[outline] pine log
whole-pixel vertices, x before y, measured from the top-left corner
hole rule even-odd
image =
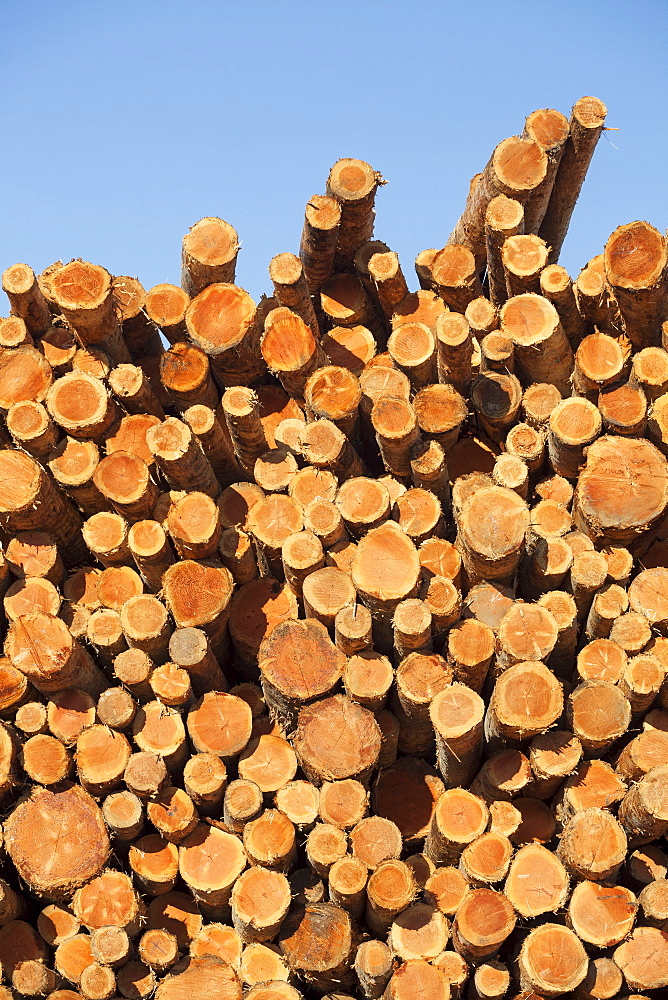
[[[496,148],[477,184],[471,189],[464,211],[448,242],[467,245],[474,254],[478,268],[485,263],[485,214],[491,200],[499,195],[515,198],[523,204],[544,181],[548,168],[548,157],[539,144],[531,139],[512,137],[502,141]]]
[[[58,308],[74,331],[81,345],[102,348],[115,363],[131,363],[131,357],[122,336],[121,327],[116,313],[111,275],[102,267],[79,260],[75,260],[59,268],[50,278],[50,289]]]
[[[239,244],[236,232],[230,224],[218,218],[206,217],[194,224],[183,239],[182,248],[182,272],[181,281],[184,292],[193,297],[210,285],[217,282],[233,282]]]
[[[339,236],[339,229],[341,218],[341,208],[335,198],[321,195],[313,195],[306,206],[300,249],[300,255],[310,293],[316,293],[333,271],[335,254]]]
[[[634,222],[628,225],[618,227],[607,242],[604,255],[606,277],[612,288],[622,315],[626,335],[636,350],[659,346],[661,335],[660,325],[668,302],[666,287],[666,269],[668,265],[668,254],[664,237],[656,229],[645,222]]]
[[[566,270],[558,264],[550,264],[541,271],[540,278],[540,293],[554,305],[558,312],[563,329],[573,349],[577,347],[584,334],[584,321],[579,312],[572,282]]]
[[[576,102],[571,113],[569,133],[559,165],[549,201],[538,233],[551,248],[550,263],[556,263],[569,225],[571,216],[579,195],[598,140],[604,128],[604,122],[607,110],[603,102],[593,97],[583,97]]]
[[[532,930],[525,939],[518,960],[518,968],[520,983],[523,988],[540,991],[539,995],[550,997],[558,996],[575,988],[585,979],[588,966],[588,957],[582,944],[574,932],[568,928],[558,924],[546,923]]]
[[[372,714],[342,695],[335,695],[301,708],[294,745],[300,765],[309,779],[319,786],[323,781],[354,777],[365,783],[378,759],[381,740],[380,729]]]
[[[219,380],[226,386],[252,383],[262,372],[265,366],[260,353],[258,320],[255,304],[246,291],[231,283],[223,282],[209,285],[197,294],[186,311],[186,325],[189,339],[207,354]]]
[[[501,259],[505,275],[506,282],[507,296],[510,297],[529,292],[540,293],[540,273],[546,265],[549,251],[544,242],[538,236],[531,235],[532,229],[531,223],[527,223],[528,234],[511,236],[506,239],[501,250]]]
[[[475,889],[466,896],[457,911],[452,927],[453,944],[459,953],[468,960],[479,961],[493,956],[515,927],[516,917],[511,903],[504,895],[492,889],[482,888]]]
[[[148,317],[160,330],[171,345],[184,340],[186,330],[185,319],[185,314],[190,301],[189,295],[177,286],[169,284],[159,284],[154,286],[146,292],[145,301],[145,309]]]
[[[438,317],[435,327],[437,342],[437,362],[439,382],[451,385],[460,394],[467,396],[472,377],[472,365],[473,347],[471,331],[468,322],[460,313],[447,312]]]

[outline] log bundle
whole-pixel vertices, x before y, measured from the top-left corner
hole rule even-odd
[[[342,1000],[658,999],[668,995],[668,253],[665,237],[645,221],[620,226],[573,280],[557,259],[607,112],[601,101],[585,96],[568,117],[548,108],[529,114],[521,135],[503,139],[473,182],[461,216],[445,246],[418,254],[414,283],[390,246],[374,238],[375,198],[383,178],[363,160],[340,159],[306,207],[299,253],[280,253],[269,262],[270,287],[258,304],[234,282],[239,240],[233,225],[211,216],[197,222],[183,240],[181,285],[143,286],[86,261],[56,262],[38,276],[25,264],[10,265],[1,278],[11,314],[0,322],[0,584],[3,654],[0,658],[0,998],[179,1000],[200,995],[238,1000],[292,1000],[321,995]]]

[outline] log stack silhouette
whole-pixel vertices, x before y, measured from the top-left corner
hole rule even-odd
[[[199,220],[183,239],[181,287],[164,283],[145,291],[139,281],[80,259],[36,273],[16,263],[1,276],[11,315],[0,321],[0,521],[3,656],[0,660],[0,786],[2,817],[0,884],[0,998],[175,1000],[196,996],[280,1000],[323,995],[364,1000],[666,997],[668,988],[668,257],[665,236],[644,220],[620,225],[576,277],[557,262],[607,111],[600,100],[585,96],[565,115],[545,108],[528,115],[522,134],[502,140],[471,185],[461,217],[443,247],[419,253],[414,278],[373,231],[380,173],[359,159],[340,159],[306,206],[301,245],[270,260],[270,292],[257,303],[234,281],[239,239],[232,225],[215,216]]]

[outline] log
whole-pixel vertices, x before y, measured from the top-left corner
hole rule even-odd
[[[404,862],[390,859],[381,863],[371,874],[367,886],[367,904],[365,914],[365,922],[371,932],[379,936],[385,935],[389,929],[395,916],[404,910],[416,896],[417,888],[411,870]]]
[[[462,684],[457,682],[434,695],[429,711],[436,738],[437,761],[439,770],[447,787],[466,786],[470,783],[478,767],[482,749],[484,704],[480,696]]]
[[[520,743],[548,730],[556,722],[563,710],[563,693],[560,685],[552,673],[541,662],[527,661],[510,667],[498,676],[490,700],[485,725],[487,738]]]
[[[439,443],[446,454],[456,443],[467,414],[467,408],[463,397],[449,384],[427,385],[415,394],[413,404],[419,427],[423,434]]]
[[[458,520],[458,545],[470,584],[484,580],[505,583],[511,581],[519,563],[523,540],[529,521],[529,513],[525,503],[517,494],[501,487],[492,486],[479,490],[465,501]],[[491,509],[494,513],[494,519],[488,517]]]
[[[584,335],[584,321],[579,312],[572,281],[564,268],[556,264],[551,264],[541,270],[540,279],[540,293],[554,305],[558,312],[563,329],[573,349],[577,347]]]
[[[468,843],[472,842],[484,832],[489,822],[489,812],[483,800],[464,789],[455,787],[444,791],[437,802],[425,846],[425,854],[438,865],[447,864],[458,858]]]
[[[628,700],[616,686],[605,680],[591,680],[577,686],[568,698],[567,713],[570,726],[587,751],[603,751],[627,731],[631,717],[631,709]]]
[[[514,375],[487,371],[474,381],[471,392],[471,400],[479,430],[492,441],[501,442],[505,439],[509,430],[516,420],[522,399],[521,385]]]
[[[360,648],[357,641],[351,642],[355,635],[351,636],[351,632],[357,632],[364,628],[363,638],[370,644],[371,632],[371,620],[368,610],[359,605],[354,605],[343,609],[337,614],[335,622],[336,644],[349,658],[344,670],[343,679],[345,691],[351,700],[374,712],[378,712],[385,706],[394,675],[391,664],[388,658],[364,646]],[[357,609],[357,619],[353,618],[353,609]],[[342,634],[346,636],[346,643],[341,643]],[[367,620],[361,612],[366,612]],[[342,629],[343,622],[347,623]]]
[[[192,226],[182,241],[182,268],[181,283],[184,290],[189,296],[194,297],[205,288],[213,283],[234,281],[236,262],[239,244],[236,232],[230,224],[218,218],[205,217]]]
[[[486,253],[490,299],[495,307],[500,307],[506,300],[508,293],[502,259],[502,249],[506,240],[524,232],[524,208],[520,202],[503,194],[498,194],[490,200],[486,208],[484,220],[484,241]]]
[[[496,831],[490,831],[483,834],[464,849],[459,863],[460,869],[465,875],[471,885],[477,887],[489,887],[503,880],[506,874],[514,848],[509,839]]]
[[[392,974],[394,963],[392,954],[388,946],[382,941],[372,939],[363,942],[359,946],[356,953],[354,965],[355,974],[361,991],[366,1000],[380,1000],[388,981]]]
[[[544,217],[539,229],[539,234],[551,248],[550,263],[557,263],[569,223],[597,143],[603,130],[607,110],[603,102],[593,97],[583,97],[578,100],[573,107],[569,124],[569,131]]]
[[[515,347],[515,363],[526,385],[537,382],[555,385],[564,396],[570,391],[570,377],[573,365],[572,350],[560,322],[558,313],[553,305],[541,296],[532,292],[513,296],[500,310],[500,329],[512,337]]]
[[[325,419],[314,421],[306,426],[300,437],[300,445],[302,453],[307,462],[313,466],[331,471],[340,481],[363,474],[363,468],[360,458],[351,443],[333,422]]]
[[[269,370],[276,375],[286,391],[292,396],[300,400],[304,398],[305,387],[309,377],[324,364],[324,358],[312,329],[296,312],[282,306],[271,311],[265,319],[261,346],[262,356]]]
[[[254,302],[245,290],[229,282],[220,282],[209,285],[197,294],[186,311],[186,326],[189,339],[208,355],[218,379],[225,386],[250,384],[266,369],[260,353],[260,337],[259,318]]]
[[[557,854],[569,871],[577,877],[598,882],[607,882],[615,878],[626,855],[627,845],[626,836],[621,826],[607,810],[594,808],[583,810],[575,814],[564,826]],[[595,853],[591,850],[594,843],[596,847]]]
[[[520,848],[512,861],[504,887],[504,892],[517,912],[525,918],[531,918],[548,913],[555,913],[564,907],[569,893],[569,878],[566,870],[557,856],[540,844],[530,844]]]
[[[131,357],[123,339],[121,327],[116,313],[111,275],[102,267],[79,260],[74,260],[55,271],[50,277],[50,291],[60,312],[74,331],[80,343],[86,346],[93,346],[104,350],[115,363],[131,363]]]
[[[632,846],[648,843],[664,834],[668,828],[668,810],[665,793],[665,780],[668,769],[664,764],[652,769],[628,791],[621,804],[619,811],[619,818],[628,836]]]
[[[341,215],[335,262],[337,268],[350,269],[356,251],[372,237],[374,220],[374,201],[377,188],[384,183],[382,176],[362,160],[346,158],[337,161],[331,169],[327,182],[327,194],[336,199],[341,209]]]
[[[506,280],[507,298],[529,292],[540,293],[540,273],[546,265],[549,251],[543,240],[532,234],[533,227],[530,221],[525,220],[526,228],[530,231],[526,234],[510,236],[505,240],[501,250],[501,258]]]
[[[314,194],[306,205],[304,224],[301,238],[300,255],[310,293],[316,293],[331,274],[334,267],[334,258],[338,242],[341,217],[341,207],[334,197]]]
[[[304,267],[299,257],[288,253],[282,253],[272,258],[269,267],[269,273],[274,289],[274,295],[280,305],[289,308],[299,315],[306,325],[310,327],[315,337],[319,338],[320,333],[317,319],[310,295],[310,291]]]
[[[549,997],[558,996],[575,988],[585,979],[588,966],[588,957],[582,944],[573,931],[558,924],[546,923],[532,930],[525,939],[518,960],[518,971],[522,988],[540,991],[540,995]]]
[[[354,477],[341,484],[336,496],[335,503],[347,530],[353,537],[360,538],[371,529],[377,527],[390,517],[390,498],[386,488],[380,481],[362,477]]]
[[[472,377],[472,367],[473,347],[471,331],[468,322],[460,313],[446,312],[439,316],[436,323],[438,381],[450,385],[462,395],[467,395]]]
[[[492,889],[480,888],[472,891],[466,896],[457,911],[452,927],[452,941],[457,951],[467,960],[479,961],[493,956],[513,930],[515,926],[516,918],[512,905],[504,895]]]
[[[431,262],[430,270],[434,289],[444,301],[448,307],[463,314],[470,302],[482,294],[482,287],[477,272],[479,268],[478,262],[468,246],[451,242],[436,254]]]
[[[637,927],[626,941],[619,946],[613,954],[614,961],[621,968],[627,987],[643,989],[659,989],[668,985],[668,939],[665,932],[653,927]]]
[[[416,546],[433,536],[437,536],[443,533],[442,505],[435,493],[428,489],[417,487],[408,490],[397,498],[393,506],[393,518]]]
[[[357,325],[352,327],[338,326],[333,327],[321,338],[321,347],[330,364],[339,367],[345,367],[358,377],[362,371],[375,355],[376,351],[376,344],[373,334],[365,326]]]
[[[645,222],[634,222],[628,225],[618,227],[607,241],[604,254],[605,274],[617,301],[623,320],[625,333],[637,351],[650,347],[656,347],[660,344],[662,319],[667,303],[665,283],[665,274],[668,263],[668,254],[664,237],[656,229]]]
[[[279,946],[291,970],[295,971],[308,984],[320,991],[352,984],[352,968],[356,943],[356,934],[353,922],[346,911],[330,903],[310,904],[294,912],[285,922],[279,934]]]
[[[536,188],[544,182],[548,168],[548,157],[539,144],[530,139],[511,137],[502,141],[495,149],[477,184],[472,187],[463,213],[450,237],[449,242],[468,246],[474,254],[478,268],[485,263],[485,213],[492,199],[499,195],[504,195],[524,203]]]
[[[484,336],[479,342],[480,346],[480,372],[495,371],[511,374],[514,370],[514,343],[508,334],[496,330]]]
[[[299,779],[288,782],[276,791],[274,798],[277,809],[285,815],[295,827],[303,831],[312,829],[318,815],[320,796],[319,790],[307,781]]]

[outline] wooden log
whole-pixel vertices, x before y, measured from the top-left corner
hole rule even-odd
[[[5,823],[4,836],[6,850],[24,881],[35,891],[51,899],[68,897],[85,882],[100,873],[109,852],[109,842],[101,813],[91,797],[78,786],[66,783],[53,790],[35,788],[27,798],[17,805]],[[33,836],[49,847],[48,856],[35,853]],[[86,850],[73,853],[72,846],[79,844],[82,830],[85,830]]]
[[[27,776],[33,781],[41,785],[55,785],[69,777],[71,769],[71,760],[66,750],[58,740],[50,736],[39,734],[28,738],[21,749],[21,765]]]
[[[86,651],[72,636],[64,623],[54,616],[47,613],[38,613],[19,617],[10,627],[6,642],[6,651],[13,665],[28,677],[36,688],[44,693],[56,692],[68,687],[75,687],[96,697],[106,686],[102,675]]]
[[[509,610],[500,623],[497,642],[497,671],[501,671],[515,664],[529,660],[547,660],[555,645],[558,633],[557,624],[550,612],[542,606],[517,602]]]
[[[245,825],[261,815],[263,807],[263,797],[261,791],[255,783],[247,779],[236,779],[227,786],[224,796],[224,820],[227,828],[237,833],[242,833]]]
[[[546,299],[533,293],[526,293],[510,298],[500,310],[500,329],[512,337],[515,347],[515,361],[520,375],[528,385],[536,382],[554,384],[564,396],[570,391],[570,377],[573,365],[572,350],[561,325],[556,308]]]
[[[454,679],[464,684],[479,693],[482,689],[494,655],[495,641],[492,629],[483,622],[471,617],[454,624],[448,635],[444,652],[452,669]]]
[[[397,605],[401,600],[414,595],[417,590],[419,571],[419,559],[414,544],[394,522],[387,522],[368,532],[360,541],[352,564],[352,580],[361,599],[371,611],[375,627],[375,638],[379,651],[384,652],[391,648],[391,617]]]
[[[93,441],[80,440],[67,436],[57,446],[49,456],[48,466],[55,480],[86,514],[93,515],[110,509],[110,501],[100,490],[94,481],[94,475],[99,464],[99,449]]]
[[[214,754],[204,753],[193,754],[184,767],[184,788],[201,814],[208,815],[220,807],[225,792],[227,777],[225,765],[221,759]]]
[[[439,316],[436,323],[438,381],[450,385],[463,396],[467,396],[472,377],[472,367],[473,347],[471,331],[468,322],[460,313],[447,312]]]
[[[613,953],[614,962],[621,968],[626,984],[632,988],[647,989],[659,989],[668,985],[668,950],[665,932],[653,927],[637,927],[627,941],[623,942]]]
[[[339,367],[344,367],[359,377],[365,365],[369,363],[376,354],[376,343],[373,335],[369,329],[361,325],[349,327],[341,326],[332,327],[321,339],[321,347],[330,364]]]
[[[496,308],[491,301],[483,296],[479,296],[468,305],[465,311],[465,316],[473,334],[480,343],[487,334],[497,329],[498,325],[498,313]]]
[[[431,703],[429,711],[436,738],[437,759],[438,767],[447,787],[464,786],[469,785],[478,767],[482,748],[484,704],[480,696],[463,684],[456,682],[437,693]]]
[[[304,622],[288,621],[277,624],[260,648],[258,659],[265,698],[270,709],[285,726],[292,729],[300,706],[308,704],[333,690],[342,675],[345,659],[342,653],[334,647],[323,624],[314,620],[308,620]]]
[[[480,348],[480,372],[495,371],[511,374],[514,370],[514,344],[511,337],[506,333],[496,330],[484,336],[479,342]]]
[[[615,584],[608,584],[594,596],[586,621],[586,634],[589,639],[596,640],[608,640],[614,621],[628,610],[628,597],[624,589]]]
[[[420,959],[427,961],[435,959],[442,953],[449,938],[449,926],[447,920],[439,910],[425,903],[419,902],[413,904],[395,918],[391,926],[388,939],[392,950],[399,959],[405,961]]]
[[[591,680],[579,685],[569,696],[567,708],[567,716],[571,728],[589,754],[599,755],[595,751],[603,751],[627,731],[631,717],[631,709],[628,700],[616,686],[605,680]]]
[[[634,846],[649,842],[663,835],[668,827],[668,810],[666,806],[664,782],[667,769],[664,764],[652,769],[628,791],[621,804],[619,811],[619,818],[629,838],[630,844]]]
[[[433,333],[425,324],[413,323],[405,323],[396,328],[388,340],[388,351],[396,366],[407,375],[414,389],[419,389],[434,382],[436,377],[436,339]]]
[[[471,188],[464,211],[448,241],[468,246],[473,252],[479,269],[483,264],[485,259],[485,214],[492,199],[499,195],[504,195],[524,203],[535,189],[544,182],[548,168],[548,158],[543,149],[534,140],[511,137],[502,141],[495,149],[477,184]]]
[[[51,694],[46,709],[46,719],[49,732],[68,747],[74,746],[81,732],[95,723],[95,702],[90,695],[73,688],[68,688],[61,692]],[[38,724],[35,719],[28,727],[24,725],[23,719],[19,719],[16,725],[29,735],[44,730],[43,722]],[[26,712],[34,716],[29,707],[38,703],[30,703],[24,707]]]
[[[365,477],[354,477],[341,484],[336,496],[336,506],[349,533],[355,538],[359,538],[389,519],[391,506],[389,494],[382,482]]]
[[[573,382],[574,394],[588,398],[593,403],[597,402],[599,393],[602,389],[613,384],[621,379],[626,365],[626,358],[618,341],[613,337],[605,333],[592,333],[581,341],[575,354],[575,366],[573,372]]]
[[[274,799],[277,809],[287,817],[293,825],[302,831],[306,831],[312,829],[318,816],[320,793],[310,782],[301,779],[289,781],[275,792]]]
[[[186,326],[189,339],[208,355],[219,381],[226,386],[252,383],[266,369],[261,356],[259,343],[260,337],[259,318],[254,302],[245,290],[229,282],[221,282],[209,285],[197,294],[186,311]]]
[[[502,259],[502,249],[506,240],[524,232],[524,207],[520,202],[503,194],[498,194],[491,199],[486,207],[484,219],[484,244],[486,253],[490,299],[495,307],[503,305],[507,297],[506,279]]]
[[[419,427],[422,433],[438,442],[446,453],[456,444],[463,424],[467,415],[466,403],[460,394],[449,384],[440,385],[427,385],[415,395],[413,404]]]
[[[288,536],[282,546],[281,555],[284,573],[287,582],[297,598],[301,598],[303,585],[306,578],[324,566],[324,551],[320,539],[310,530],[295,532]]]
[[[149,467],[142,459],[128,452],[116,451],[100,461],[93,475],[93,482],[100,494],[123,516],[131,523],[151,517],[158,498],[158,490],[150,475]]]
[[[354,604],[356,595],[355,589],[348,574],[334,567],[325,567],[310,574],[303,583],[303,598],[306,617],[320,620],[331,632],[333,628],[336,615],[342,608]]]
[[[576,299],[579,311],[584,320],[586,332],[591,333],[597,330],[607,332],[616,337],[621,337],[623,330],[623,323],[616,300],[606,279],[601,255],[591,261],[582,269],[575,282]],[[628,350],[628,339],[624,348]]]
[[[306,410],[309,420],[318,419],[331,420],[347,437],[354,435],[357,419],[357,411],[361,398],[361,390],[358,379],[347,369],[331,365],[319,368],[306,382],[305,389]]]
[[[503,244],[501,251],[501,259],[505,275],[506,282],[507,298],[529,292],[540,293],[540,274],[547,262],[549,251],[543,240],[536,236],[531,234],[532,226],[527,224],[528,233],[508,237]]]
[[[339,236],[339,229],[341,218],[341,207],[334,197],[319,195],[313,195],[306,206],[304,224],[301,238],[300,255],[310,293],[316,293],[333,271],[335,254]]]
[[[115,363],[131,363],[130,354],[122,336],[121,327],[116,313],[111,276],[104,268],[79,260],[75,260],[61,267],[50,276],[50,291],[60,312],[74,331],[81,344],[103,349]]]
[[[114,729],[123,730],[128,729],[132,722],[137,709],[137,704],[129,691],[121,687],[110,687],[99,696],[97,707],[98,718],[101,724]]]
[[[600,433],[602,424],[601,415],[594,404],[585,399],[572,398],[564,400],[553,409],[549,419],[548,445],[550,462],[555,472],[567,479],[576,479],[585,461],[584,451]]]
[[[502,740],[520,743],[548,730],[556,721],[563,711],[563,693],[560,684],[544,664],[534,661],[527,661],[510,667],[497,678],[489,704],[485,725],[487,740],[498,738]]]
[[[232,834],[201,822],[181,843],[178,849],[179,857],[179,873],[190,889],[196,901],[211,910],[219,909],[229,902],[233,885],[247,864],[246,853],[240,839]]]
[[[665,678],[665,669],[658,659],[650,654],[635,655],[629,659],[619,682],[620,689],[627,697],[631,706],[632,716],[636,718],[649,710],[653,703]]]
[[[12,405],[6,415],[7,428],[14,442],[39,460],[45,461],[56,445],[61,433],[42,404],[29,400],[25,400]]]
[[[445,539],[435,538],[423,542],[418,552],[422,569],[422,574],[425,579],[430,579],[435,576],[451,580],[457,589],[461,589],[461,557],[453,544]]]
[[[385,861],[398,858],[402,851],[402,838],[400,829],[393,821],[381,816],[370,816],[362,819],[354,827],[349,836],[353,856],[360,859],[369,870],[374,870]]]
[[[234,281],[236,262],[239,246],[238,238],[235,230],[230,224],[219,218],[205,217],[192,226],[182,241],[182,266],[181,281],[182,287],[187,294],[193,297],[213,283]]]
[[[371,939],[360,944],[356,953],[354,967],[356,977],[361,991],[366,1000],[380,1000],[392,972],[394,964],[392,954],[389,948],[383,941]]]
[[[581,882],[574,888],[568,908],[568,923],[584,942],[602,948],[618,945],[632,930],[638,907],[635,895],[627,888],[622,886],[603,885],[587,880]]]
[[[633,441],[617,436],[605,436],[591,446],[587,454],[587,463],[579,479],[575,502],[574,519],[577,527],[583,529],[596,543],[625,545],[632,552],[644,534],[649,531],[663,512],[666,474],[663,457],[650,443],[642,440]],[[624,490],[617,486],[615,477],[620,474],[620,467],[625,468],[626,484]],[[604,469],[606,481],[610,484],[602,494],[596,492]]]
[[[486,888],[479,888],[472,891],[465,897],[456,914],[452,927],[452,941],[457,951],[467,960],[479,961],[493,956],[512,932],[517,918],[509,900],[502,893]]]
[[[520,496],[525,500],[529,494],[529,471],[525,463],[515,455],[502,454],[497,457],[492,472],[492,477],[497,486],[503,486]]]
[[[396,694],[393,700],[393,710],[400,723],[399,743],[403,751],[410,754],[423,754],[433,746],[434,734],[429,715],[429,706],[435,695],[451,683],[452,671],[441,656],[424,651],[410,653],[398,666],[396,676]]]
[[[174,561],[174,555],[163,527],[156,521],[148,519],[135,522],[130,528],[127,535],[128,548],[146,586],[152,591],[160,591],[162,584],[162,578],[165,571]]]
[[[584,335],[585,326],[582,317],[579,312],[572,282],[566,270],[558,264],[551,264],[541,270],[540,279],[540,293],[554,305],[558,312],[563,329],[573,349],[577,347]]]
[[[611,286],[622,315],[625,333],[637,351],[660,344],[662,316],[666,307],[665,272],[668,265],[668,254],[664,237],[653,227],[645,222],[635,222],[617,228],[607,241],[604,254],[605,274]]]
[[[565,868],[557,856],[540,844],[529,843],[519,849],[513,860],[504,887],[504,892],[517,912],[525,918],[531,918],[548,913],[555,913],[564,907],[569,894],[569,878]]]
[[[492,486],[479,490],[465,501],[458,522],[458,536],[462,560],[471,584],[484,580],[505,583],[512,580],[519,562],[524,537],[529,521],[529,513],[525,503],[516,493],[501,487]],[[494,513],[494,521],[488,516],[491,509]]]
[[[27,264],[16,264],[7,268],[2,274],[2,287],[9,299],[13,316],[23,321],[30,334],[39,337],[51,327],[51,317],[49,307],[40,288],[34,272]]]
[[[311,298],[305,269],[299,257],[289,253],[281,253],[272,258],[269,267],[269,273],[274,289],[274,295],[280,305],[288,308],[300,316],[306,325],[310,327],[315,337],[319,338],[320,333],[317,319]]]
[[[174,344],[184,340],[186,330],[185,319],[185,314],[191,298],[187,293],[177,286],[169,284],[159,284],[154,286],[146,292],[145,301],[145,310],[148,317],[160,330],[170,344]]]
[[[280,873],[258,867],[254,867],[241,874],[233,887],[231,898],[232,918],[235,926],[243,942],[262,941],[269,941],[275,938],[286,915],[291,901],[290,887],[287,878]]]
[[[465,875],[470,884],[475,887],[489,887],[500,882],[505,878],[514,849],[509,839],[496,831],[488,831],[475,840],[464,849],[459,864],[460,869]]]
[[[637,386],[627,384],[619,386],[610,386],[600,393],[597,403],[602,416],[605,428],[611,433],[623,434],[629,436],[644,436],[647,419],[647,401],[641,388]]]
[[[397,498],[393,506],[393,518],[412,541],[418,546],[428,538],[443,533],[442,508],[440,500],[431,490],[417,487],[408,490]]]
[[[425,845],[425,853],[438,865],[447,864],[458,858],[466,846],[484,833],[489,821],[489,812],[483,800],[464,789],[455,787],[447,790],[438,799]]]
[[[518,960],[518,970],[521,984],[524,988],[534,990],[544,996],[551,997],[558,996],[578,986],[585,978],[588,966],[588,957],[582,944],[574,932],[570,929],[554,923],[546,923],[532,930],[525,939]]]
[[[163,576],[164,599],[177,627],[192,627],[201,628],[209,638],[214,656],[218,657],[226,650],[228,610],[233,588],[232,576],[223,566],[207,566],[188,559],[174,564],[167,569]]]
[[[569,131],[544,217],[539,229],[539,234],[551,248],[550,263],[556,263],[567,231],[571,216],[579,195],[598,140],[603,130],[607,110],[603,102],[593,97],[583,97],[578,100],[573,107],[569,124]]]
[[[143,593],[143,585],[139,576],[134,570],[127,566],[112,566],[102,571],[97,581],[96,592],[97,599],[103,608],[109,608],[115,611],[119,612],[127,600]]]
[[[39,612],[44,612],[57,616],[59,612],[61,601],[61,597],[54,585],[48,581],[41,578],[27,577],[14,583],[7,589],[3,602],[4,610],[8,620],[12,621],[23,615]]]
[[[341,214],[336,253],[335,266],[340,269],[350,269],[356,251],[372,237],[374,220],[374,201],[378,186],[385,183],[380,174],[372,169],[369,164],[357,159],[345,158],[337,161],[331,169],[327,183],[327,193],[339,203]]]
[[[307,424],[300,438],[300,445],[304,459],[314,467],[327,469],[337,476],[340,481],[363,474],[363,467],[357,452],[346,437],[332,421],[322,419]]]
[[[162,383],[174,402],[177,409],[182,412],[195,403],[202,404],[214,409],[217,405],[219,396],[211,375],[209,359],[203,351],[193,345],[183,342],[177,342],[160,356],[160,375]]]
[[[254,781],[264,794],[275,792],[295,778],[297,767],[296,756],[290,744],[281,737],[274,735],[262,735],[249,741],[239,758],[239,774],[242,779]]]
[[[471,401],[479,429],[492,441],[503,442],[510,428],[516,421],[522,398],[521,385],[514,375],[488,371],[476,378],[471,391]]]
[[[566,730],[557,729],[537,736],[531,742],[529,755],[532,774],[532,780],[528,789],[538,798],[545,799],[552,797],[567,776],[573,772],[582,757],[582,747],[576,736]]]
[[[625,858],[627,847],[626,835],[620,824],[606,809],[594,809],[579,811],[564,825],[557,854],[571,873],[577,877],[599,882],[607,882],[615,878]],[[595,853],[592,853],[592,844],[596,845]]]
[[[527,223],[526,228],[528,233],[537,233],[545,215],[569,133],[569,123],[563,114],[553,109],[541,109],[529,115],[526,120],[523,137],[533,139],[546,151],[548,163],[545,179],[539,188],[530,195],[526,203]]]
[[[57,586],[62,582],[65,571],[56,546],[51,536],[45,532],[37,531],[19,532],[8,544],[5,554],[6,565],[16,578],[36,577],[48,580]]]
[[[482,294],[482,287],[477,273],[479,264],[471,250],[465,245],[450,243],[436,254],[431,262],[430,270],[434,289],[444,301],[448,307],[460,313],[464,312],[469,303]]]
[[[19,451],[1,450],[0,455],[0,475],[3,485],[0,491],[0,511],[4,523],[12,534],[25,530],[45,530],[49,532],[58,546],[64,562],[69,566],[83,561],[85,548],[81,536],[81,519],[79,514],[54,486],[40,465],[31,457]]]
[[[365,914],[365,923],[371,932],[380,936],[385,934],[389,929],[395,916],[406,908],[414,898],[417,888],[410,868],[403,862],[390,859],[382,863],[371,873],[367,886],[367,904]]]
[[[295,828],[291,821],[282,813],[276,810],[266,809],[259,816],[246,824],[243,831],[243,844],[251,864],[277,870],[281,872],[288,872],[294,868],[296,859],[296,849]]]
[[[262,357],[270,371],[276,375],[286,391],[292,396],[300,400],[304,398],[305,387],[309,377],[324,364],[325,360],[313,331],[296,312],[282,306],[271,311],[267,316],[264,323],[264,332],[261,342]]]
[[[94,725],[84,730],[77,739],[76,752],[76,761],[78,778],[83,788],[92,795],[98,798],[116,790],[122,784],[124,773],[131,755],[131,747],[123,733],[116,732],[104,725]]]
[[[368,273],[374,284],[379,301],[387,319],[391,319],[397,307],[409,292],[400,264],[397,254],[392,252],[379,252],[371,256],[368,263]]]

